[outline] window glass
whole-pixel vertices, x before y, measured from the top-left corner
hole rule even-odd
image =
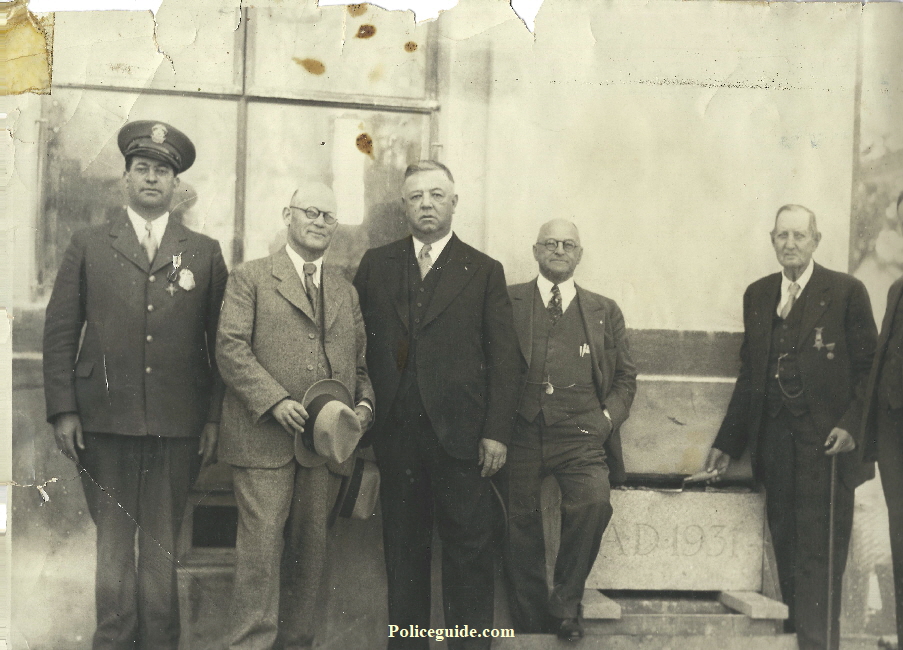
[[[387,11],[371,5],[351,5],[340,11],[335,7],[318,8],[315,4],[299,10],[257,8],[251,11],[249,22],[249,62],[248,93],[269,96],[312,97],[342,94],[408,98],[425,98],[428,25],[416,27],[411,12]]]
[[[207,3],[164,3],[159,13],[161,19],[155,33],[155,20],[150,12],[122,11],[86,12],[75,11],[55,13],[53,77],[54,93],[60,84],[82,84],[139,88],[174,89],[194,92],[241,93],[242,32],[236,29],[239,15],[235,8],[213,8]]]
[[[324,182],[334,187],[338,204],[337,216],[340,224],[327,256],[330,264],[340,267],[351,277],[365,249],[395,240],[406,234],[407,230],[400,201],[400,189],[405,167],[423,155],[428,134],[428,115],[263,103],[250,103],[249,110],[245,228],[245,259],[261,258],[277,249],[286,242],[282,213],[300,180],[316,180]]]
[[[173,205],[172,213],[192,229],[218,239],[222,245],[226,261],[230,262],[234,226],[237,108],[236,102],[120,92],[55,89],[52,96],[44,98],[44,116],[46,151],[42,180],[42,213],[38,221],[39,285],[45,289],[52,285],[59,262],[73,232],[86,226],[99,224],[114,217],[127,202],[123,184],[124,160],[117,146],[117,132],[127,121],[153,119],[168,123],[183,131],[195,144],[198,156],[194,165],[183,174]]]

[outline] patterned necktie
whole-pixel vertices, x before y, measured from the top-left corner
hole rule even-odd
[[[431,248],[431,244],[424,244],[418,257],[418,263],[420,270],[422,280],[432,268],[432,259],[430,255]]]
[[[303,265],[304,279],[304,286],[311,305],[313,309],[313,314],[317,313],[317,306],[318,291],[313,279],[316,272],[316,265],[313,263],[306,263]]]
[[[782,319],[786,319],[789,315],[795,303],[797,297],[800,291],[800,286],[794,281],[789,287],[788,292],[789,294],[787,302],[781,311],[780,316]]]
[[[157,250],[157,244],[152,233],[152,225],[151,221],[145,221],[145,227],[146,233],[140,244],[146,252],[149,263],[153,263]]]
[[[558,285],[554,284],[552,288],[551,297],[547,306],[547,310],[553,324],[557,323],[557,321],[562,315],[562,300],[560,290]]]

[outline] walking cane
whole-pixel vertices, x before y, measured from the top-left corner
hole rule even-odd
[[[834,569],[834,544],[835,514],[835,493],[837,473],[837,454],[831,456],[829,511],[828,533],[829,537],[828,544],[828,554],[827,577],[828,581],[827,594],[828,599],[827,601],[826,648],[829,650],[835,650],[832,640],[833,627]]]

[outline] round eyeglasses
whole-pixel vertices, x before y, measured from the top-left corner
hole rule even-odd
[[[329,225],[336,223],[337,219],[333,212],[322,211],[315,207],[302,208],[297,206],[288,206],[292,209],[301,210],[309,220],[313,221],[322,215],[325,223]]]
[[[537,244],[543,246],[548,252],[554,252],[558,249],[558,245],[561,244],[565,252],[569,253],[572,252],[578,248],[579,244],[572,240],[564,240],[548,239],[542,242],[537,242]]]

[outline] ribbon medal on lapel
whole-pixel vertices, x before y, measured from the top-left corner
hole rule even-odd
[[[824,327],[815,327],[815,339],[813,347],[817,350],[822,350],[825,346],[823,339],[823,331]]]
[[[830,343],[826,344],[826,346],[827,351],[828,349],[827,358],[830,360],[834,359],[835,356],[833,351],[835,347],[836,343]]]
[[[177,290],[175,285],[177,283],[180,288],[186,291],[190,291],[195,287],[195,283],[193,274],[189,269],[181,268],[182,264],[182,252],[172,256],[172,270],[168,273],[167,278],[169,284],[166,289],[170,296],[174,296]]]

